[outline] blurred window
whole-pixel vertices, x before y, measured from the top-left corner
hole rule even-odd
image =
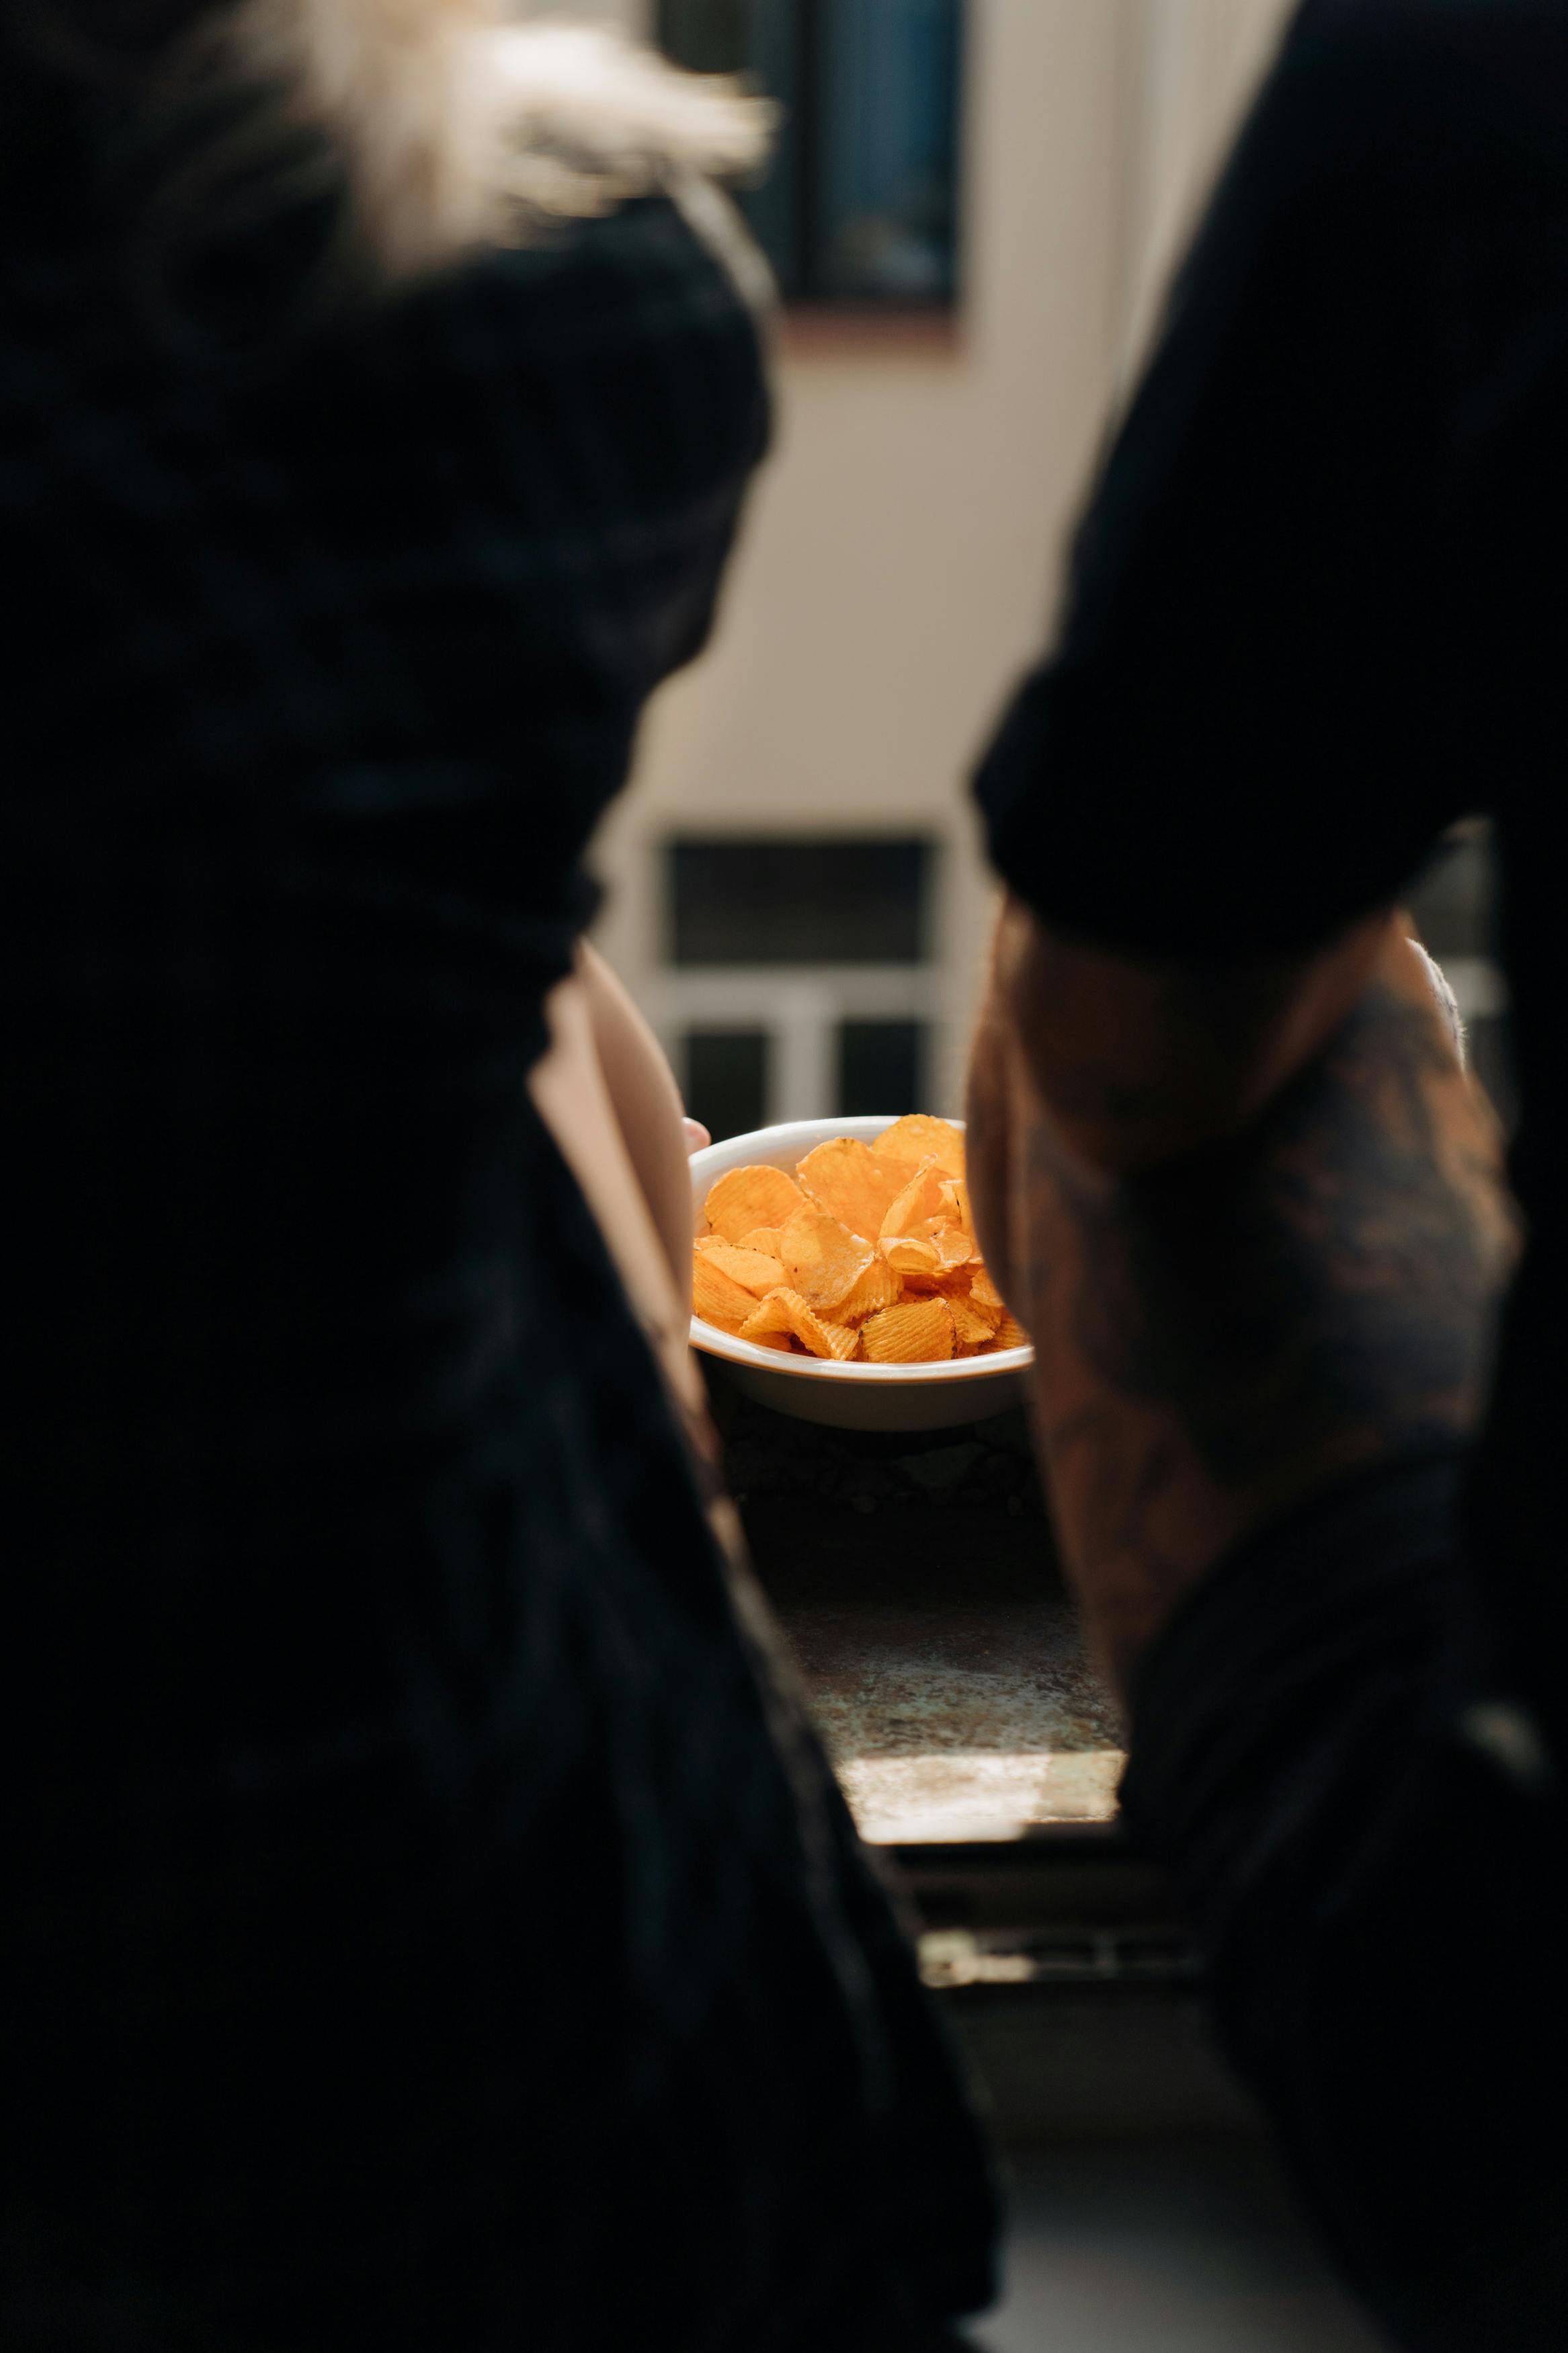
[[[669,57],[698,71],[739,72],[780,101],[784,114],[775,154],[764,183],[742,200],[787,301],[911,307],[952,305],[958,292],[958,195],[963,0],[660,0],[658,30]]]
[[[751,1132],[768,1124],[771,1039],[766,1030],[692,1029],[686,1033],[684,1042],[684,1100],[689,1113],[706,1125],[716,1140]]]
[[[921,838],[679,839],[669,845],[668,869],[669,961],[677,966],[910,965],[927,961],[931,953],[933,845]]]
[[[927,1099],[925,1074],[927,1028],[914,1020],[847,1020],[839,1026],[837,1113],[844,1115],[900,1114],[908,1106],[921,1106]]]

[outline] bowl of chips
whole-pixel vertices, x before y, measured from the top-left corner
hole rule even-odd
[[[963,1124],[915,1113],[903,1118],[845,1117],[777,1125],[726,1140],[691,1155],[694,1221],[692,1346],[725,1365],[729,1377],[750,1397],[803,1419],[845,1428],[912,1431],[967,1424],[1019,1405],[1033,1351],[994,1285],[975,1243],[964,1168]]]

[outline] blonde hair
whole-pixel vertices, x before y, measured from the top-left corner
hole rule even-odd
[[[428,272],[477,248],[525,238],[554,219],[592,216],[689,176],[731,178],[754,169],[767,148],[769,110],[730,82],[686,75],[616,32],[561,21],[517,21],[486,0],[244,0],[205,27],[205,67],[219,77],[271,89],[279,132],[323,130],[342,161],[356,232],[387,278],[401,280]]]
[[[312,207],[330,227],[282,302],[296,318],[432,274],[486,247],[529,242],[563,220],[603,215],[634,195],[670,192],[743,276],[748,258],[711,184],[754,173],[769,145],[773,110],[729,79],[687,75],[617,32],[559,19],[521,17],[495,0],[0,0],[0,76],[8,76],[7,47],[53,83],[109,100],[132,135],[120,134],[118,168],[131,175],[110,206],[124,237],[129,281],[144,313],[185,340],[187,287],[240,238]],[[13,83],[0,126],[48,153],[47,119]]]

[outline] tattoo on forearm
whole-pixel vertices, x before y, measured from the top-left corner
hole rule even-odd
[[[1297,1465],[1376,1459],[1464,1433],[1477,1412],[1496,1303],[1510,1261],[1512,1227],[1481,1117],[1468,1126],[1452,1053],[1426,1009],[1382,987],[1370,990],[1323,1058],[1293,1084],[1247,1137],[1141,1175],[1108,1179],[1083,1169],[1038,1116],[1016,1141],[1017,1283],[1040,1351],[1039,1392],[1047,1454],[1071,1485],[1069,1546],[1115,1582],[1116,1564],[1141,1581],[1141,1610],[1158,1618],[1169,1591],[1195,1571],[1180,1541],[1184,1476],[1232,1494],[1265,1492]]]

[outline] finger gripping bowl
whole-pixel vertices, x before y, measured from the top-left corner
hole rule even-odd
[[[689,1328],[692,1346],[723,1364],[733,1384],[757,1401],[801,1419],[842,1428],[883,1431],[921,1431],[972,1423],[1022,1404],[1033,1351],[1026,1345],[984,1356],[924,1364],[837,1363],[804,1356],[784,1356],[733,1335],[694,1316]],[[703,1203],[716,1180],[732,1168],[758,1165],[777,1166],[793,1176],[799,1162],[819,1144],[844,1135],[871,1144],[892,1124],[896,1114],[791,1122],[733,1137],[700,1151],[690,1158],[694,1237],[704,1229]]]

